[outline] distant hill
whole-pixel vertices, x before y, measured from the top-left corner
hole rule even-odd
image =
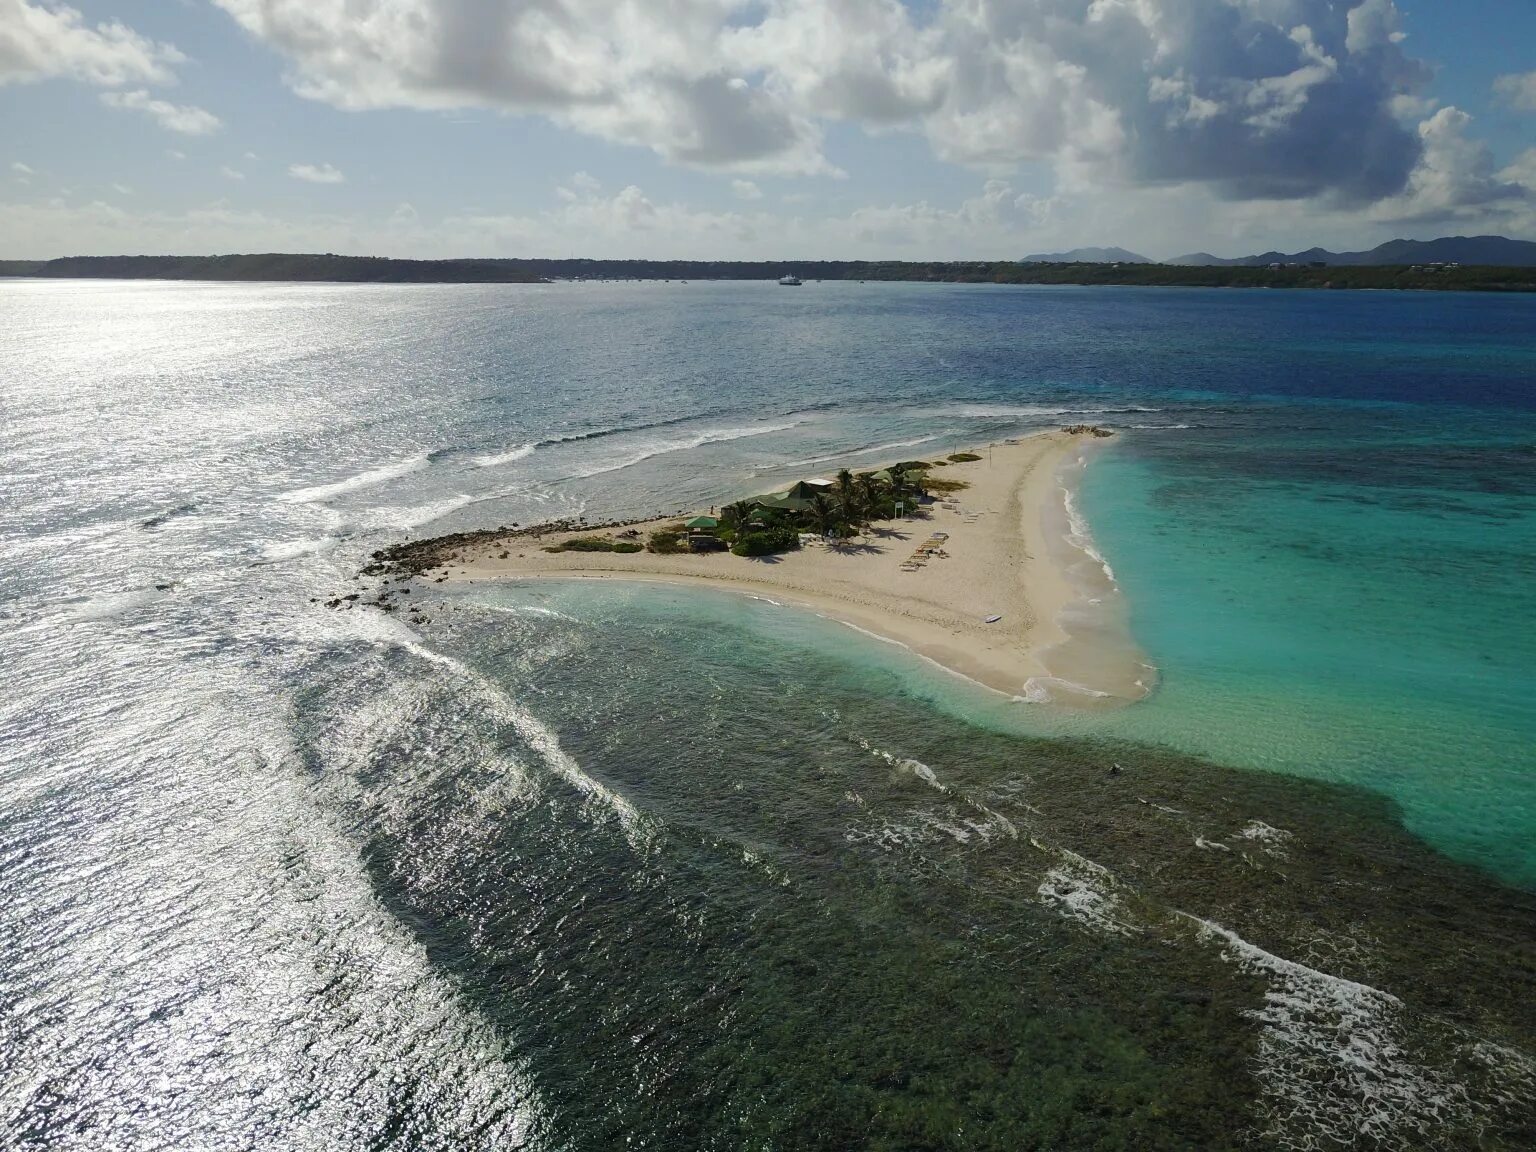
[[[1154,264],[1154,260],[1118,247],[1099,248],[1095,247],[1084,247],[1060,253],[1030,255],[1023,258],[1022,263],[1089,263]]]
[[[1275,251],[1235,258],[1222,258],[1203,252],[1187,254],[1163,262],[1169,265],[1213,267],[1260,267],[1275,263],[1290,264],[1321,263],[1330,266],[1394,266],[1437,263],[1456,263],[1486,267],[1536,267],[1536,242],[1515,240],[1499,236],[1447,237],[1429,241],[1393,240],[1367,251],[1338,253],[1319,248],[1288,254]]]

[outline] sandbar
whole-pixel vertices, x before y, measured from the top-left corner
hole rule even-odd
[[[838,547],[819,543],[760,560],[722,552],[670,554],[544,551],[568,538],[597,534],[593,529],[480,540],[456,546],[441,569],[449,581],[579,578],[699,584],[747,593],[820,614],[897,643],[978,684],[1013,697],[1085,707],[1119,706],[1149,693],[1155,673],[1130,638],[1114,581],[1071,517],[1068,475],[1083,465],[1093,438],[1052,430],[974,449],[981,459],[937,469],[932,475],[967,482],[967,489],[939,499],[915,516],[874,524],[858,541]],[[942,531],[944,551],[913,571],[901,567],[916,547]],[[678,522],[675,517],[631,526],[643,541],[650,529]]]

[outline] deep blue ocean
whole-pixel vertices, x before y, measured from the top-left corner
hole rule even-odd
[[[1536,705],[1536,298],[1498,295],[745,283],[395,287],[0,281],[0,541],[0,1032],[0,1148],[74,1149],[1533,1147],[1525,1101],[1536,1088]],[[1095,715],[1000,699],[887,644],[811,615],[722,592],[604,582],[417,587],[426,624],[324,603],[352,591],[371,551],[407,537],[576,516],[605,520],[723,503],[804,474],[933,454],[1078,421],[1117,429],[1086,470],[1078,502],[1160,680],[1148,701]]]

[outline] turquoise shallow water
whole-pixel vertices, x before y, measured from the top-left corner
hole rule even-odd
[[[1173,447],[1131,441],[1104,455],[1085,481],[1084,504],[1132,606],[1134,632],[1163,670],[1162,686],[1152,701],[1115,716],[1104,728],[1242,765],[1365,785],[1395,799],[1409,827],[1439,848],[1529,884],[1536,883],[1536,621],[1536,494],[1531,489],[1536,447],[1478,415],[1462,413],[1440,437],[1424,436],[1399,412],[1377,414],[1386,427],[1373,435],[1333,431],[1325,413],[1311,429],[1251,443],[1229,435]]]

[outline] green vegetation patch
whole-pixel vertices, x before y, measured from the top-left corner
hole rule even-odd
[[[747,532],[737,538],[730,551],[737,556],[753,557],[769,555],[799,549],[799,533],[793,526],[776,526]]]
[[[954,463],[963,463],[979,461],[983,458],[977,454],[969,452],[960,452],[951,454],[947,457],[948,461]]]
[[[935,493],[948,493],[961,491],[968,488],[972,485],[966,481],[953,479],[926,477],[923,482],[923,486],[927,491]]]
[[[650,533],[646,547],[649,551],[659,554],[675,554],[687,551],[685,532],[681,526],[677,525],[655,530]]]
[[[545,546],[543,550],[549,553],[574,552],[607,552],[628,554],[644,550],[638,543],[619,541],[606,537],[592,536],[575,538],[556,545]]]

